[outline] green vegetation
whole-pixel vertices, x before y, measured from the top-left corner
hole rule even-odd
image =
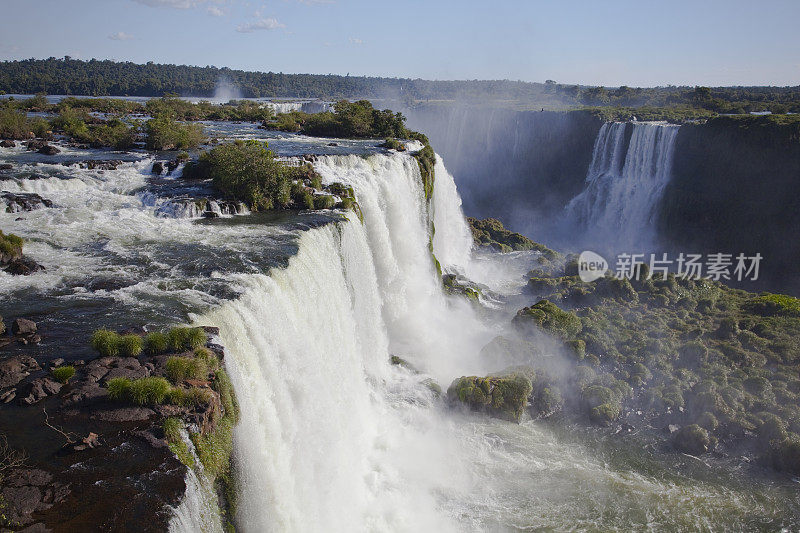
[[[170,329],[166,335],[168,349],[177,352],[185,350],[193,350],[206,344],[207,337],[202,328],[176,327]]]
[[[96,148],[109,146],[118,149],[127,149],[134,145],[138,125],[130,125],[118,118],[113,118],[106,120],[93,117],[84,109],[80,108],[76,109],[69,107],[63,106],[58,116],[51,120],[50,124],[53,130],[61,132],[78,142],[88,144]]]
[[[161,115],[147,121],[144,126],[145,138],[145,144],[148,149],[155,150],[182,150],[195,148],[205,141],[206,137],[203,133],[203,128],[201,124],[179,122],[167,115]]]
[[[172,382],[177,383],[188,379],[203,380],[208,378],[208,368],[205,360],[197,357],[189,357],[173,356],[168,359],[166,365],[166,375]]]
[[[405,117],[400,113],[395,113],[388,109],[382,111],[375,109],[369,101],[363,100],[352,103],[346,100],[340,100],[334,106],[334,111],[312,114],[308,114],[296,111],[286,114],[280,114],[271,122],[264,123],[267,128],[292,132],[299,132],[312,136],[343,138],[409,138],[409,133],[405,126]]]
[[[6,234],[0,230],[0,264],[4,264],[21,257],[24,242],[23,239],[16,235],[10,233]]]
[[[511,105],[530,109],[587,106],[690,108],[718,113],[742,113],[768,110],[774,113],[800,112],[800,87],[703,87],[673,86],[646,88],[622,86],[614,89],[558,83],[552,80],[536,83],[505,80],[470,81],[435,81],[416,79],[250,72],[212,67],[200,67],[91,60],[86,62],[66,57],[41,60],[32,59],[0,62],[0,90],[7,93],[32,94],[42,91],[61,94],[159,96],[166,93],[213,96],[219,78],[223,76],[239,87],[245,97],[349,98],[355,97],[382,98],[387,94],[402,94],[405,103],[423,100],[455,100],[483,102],[488,94]],[[120,112],[121,104],[103,102],[109,112]],[[25,109],[42,110],[46,101],[42,98]],[[251,113],[265,112],[256,108]]]
[[[502,252],[532,250],[540,252],[545,259],[551,261],[561,257],[558,253],[538,243],[532,241],[523,235],[506,230],[499,220],[491,218],[481,220],[469,217],[468,221],[476,245]]]
[[[696,455],[713,449],[721,442],[733,452],[753,450],[776,467],[792,471],[791,451],[800,437],[800,305],[795,297],[767,293],[753,294],[708,280],[695,280],[659,275],[632,281],[606,277],[587,284],[571,273],[571,262],[567,261],[564,272],[551,276],[538,269],[528,284],[528,291],[540,300],[535,305],[519,311],[514,323],[538,326],[564,344],[564,353],[572,366],[570,371],[555,370],[549,388],[560,389],[564,398],[580,397],[580,403],[564,402],[564,410],[571,410],[602,426],[627,418],[632,411],[641,413],[632,420],[655,427],[679,426],[671,441],[675,449]],[[531,352],[537,375],[548,366],[540,348],[528,344],[515,350]],[[495,342],[486,348],[489,352],[505,345]]]
[[[118,339],[119,354],[128,357],[137,357],[142,352],[143,346],[142,338],[139,335],[131,334],[123,335]]]
[[[165,334],[161,332],[152,332],[146,335],[144,343],[145,352],[151,355],[156,355],[164,353],[169,349],[169,337]]]
[[[34,137],[42,138],[47,137],[50,127],[46,120],[39,118],[27,118],[25,112],[0,106],[0,139],[9,139],[22,140]]]
[[[91,339],[91,347],[103,356],[115,356],[119,354],[119,346],[121,337],[118,333],[105,329],[101,329],[94,332]]]
[[[164,403],[171,388],[169,382],[165,379],[161,377],[146,377],[132,380],[125,378],[113,378],[108,381],[107,386],[110,400],[129,402],[138,405],[159,405]]]
[[[561,310],[558,306],[547,300],[542,300],[532,306],[525,308],[519,311],[514,319],[514,322],[521,325],[529,322],[533,322],[539,327],[547,332],[565,339],[572,339],[581,331],[582,327],[581,321],[574,313]]]
[[[180,418],[174,417],[170,417],[165,419],[162,426],[166,440],[170,449],[185,466],[192,468],[195,466],[195,460],[186,443],[181,436],[181,432],[184,428],[184,423]]]
[[[66,365],[52,369],[52,374],[54,379],[59,382],[65,384],[75,375],[75,368],[70,365]]]
[[[391,149],[399,151],[405,151],[405,146],[403,143],[392,137],[387,137],[384,142],[380,146],[387,149]]]
[[[532,391],[531,379],[522,373],[512,373],[507,375],[483,378],[474,376],[457,378],[450,386],[447,391],[448,401],[464,403],[473,410],[484,411],[491,415],[508,421],[519,422],[527,404],[527,400]]]

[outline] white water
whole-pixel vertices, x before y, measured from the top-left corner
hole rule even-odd
[[[573,219],[588,236],[587,242],[599,240],[615,250],[635,251],[632,247],[651,247],[655,242],[656,237],[654,225],[658,203],[670,178],[675,142],[679,126],[650,123],[632,123],[615,122],[602,125],[595,143],[592,162],[588,171],[584,190],[570,202],[566,208],[567,217]],[[632,128],[631,140],[626,144],[626,128]]]
[[[631,470],[613,468],[579,444],[558,438],[541,423],[530,421],[517,425],[448,410],[420,383],[425,377],[388,364],[390,353],[402,355],[446,385],[456,376],[500,370],[482,367],[474,352],[493,334],[469,310],[442,295],[427,248],[427,216],[416,164],[408,155],[322,158],[315,164],[326,180],[353,184],[364,213],[364,225],[351,215],[348,221],[305,232],[287,268],[264,275],[240,276],[244,295],[197,320],[218,325],[228,353],[226,360],[241,405],[242,419],[234,435],[241,496],[236,525],[244,531],[508,531],[530,528],[629,530],[633,528],[696,527],[753,505],[740,494],[693,481],[691,487]]]

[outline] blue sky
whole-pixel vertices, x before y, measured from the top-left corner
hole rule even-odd
[[[247,0],[0,0],[0,60],[56,56],[223,66],[249,70],[413,77],[432,79],[503,79],[608,85],[800,85],[800,1],[796,0],[668,0],[549,1],[545,0],[427,0],[272,0],[264,2]]]

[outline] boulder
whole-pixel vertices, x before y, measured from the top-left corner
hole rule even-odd
[[[34,139],[26,142],[26,147],[28,151],[37,151],[46,146],[50,146],[46,140],[38,139]]]
[[[0,164],[0,171],[8,170],[12,170],[14,168],[13,164],[7,163],[2,163],[4,164]]]
[[[5,211],[9,213],[26,212],[44,208],[49,208],[53,207],[53,202],[40,196],[39,194],[33,193],[15,193],[4,191],[0,194],[0,199],[5,205]]]
[[[37,512],[45,511],[54,504],[63,501],[70,493],[69,486],[59,482],[54,482],[51,474],[41,469],[29,468],[12,469],[5,478],[0,495],[6,504],[4,510],[5,518],[16,526],[24,526],[33,522],[32,515]],[[33,531],[46,531],[45,529],[39,528],[32,529],[36,524],[26,530]]]
[[[463,403],[473,410],[485,412],[492,416],[506,420],[519,423],[532,390],[532,384],[530,379],[521,373],[516,372],[502,376],[488,377],[478,377],[474,376],[457,378],[450,386],[447,391],[447,398],[450,403]]]
[[[45,269],[45,267],[26,257],[20,257],[22,258],[15,259],[9,262],[5,268],[6,272],[13,275],[28,275]]]
[[[48,396],[57,394],[61,389],[63,385],[55,381],[48,378],[38,378],[21,387],[17,390],[18,402],[21,405],[32,405],[42,400]]]
[[[90,170],[116,170],[119,165],[122,164],[122,160],[88,160],[81,164],[81,167],[84,167]]]
[[[34,321],[23,318],[18,318],[13,321],[11,329],[12,334],[16,336],[23,336],[37,333],[37,325]]]
[[[695,424],[681,427],[681,429],[672,434],[672,443],[676,450],[692,455],[700,455],[709,451],[712,444],[712,440],[707,430]]]
[[[14,148],[16,145],[14,141],[10,140],[4,140],[0,141],[0,147],[7,148]]]
[[[0,389],[15,386],[19,383],[33,371],[37,371],[41,369],[40,365],[31,357],[26,355],[22,355],[0,361]]]
[[[46,145],[39,148],[37,152],[40,154],[51,156],[55,155],[61,152],[59,149],[51,145]]]
[[[152,168],[151,173],[155,175],[161,175],[164,171],[164,167],[162,162],[158,161],[156,161],[155,163],[154,161]]]

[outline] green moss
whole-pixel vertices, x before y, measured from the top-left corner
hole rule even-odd
[[[76,371],[74,367],[69,365],[54,368],[52,371],[53,378],[59,382],[65,384],[74,376]]]
[[[674,433],[672,440],[673,445],[678,451],[693,455],[700,455],[709,451],[712,444],[712,440],[710,435],[707,430],[696,424],[692,424],[683,427]]]
[[[336,203],[332,195],[316,195],[314,198],[314,209],[331,209],[335,207]]]
[[[23,239],[13,234],[5,234],[0,230],[0,262],[6,262],[18,258],[22,255]]]
[[[786,295],[766,293],[763,293],[758,296],[749,300],[743,304],[743,308],[751,313],[763,316],[787,316],[796,317],[800,316],[800,299]]]
[[[499,220],[492,218],[482,220],[469,217],[468,220],[476,245],[492,248],[505,253],[513,251],[522,251],[531,250],[540,252],[544,258],[551,261],[562,257],[558,253],[541,244],[537,243],[518,233],[512,232],[504,228],[503,224]]]
[[[170,449],[183,464],[190,468],[194,468],[195,464],[194,457],[190,451],[187,444],[181,436],[181,431],[184,427],[184,422],[180,419],[175,417],[165,418],[162,426],[166,440]]]
[[[505,376],[489,377],[462,377],[454,381],[448,389],[447,394],[448,400],[452,402],[460,402],[468,405],[471,409],[484,411],[495,417],[510,421],[519,422],[523,413],[528,398],[532,391],[532,385],[530,379],[521,373],[513,373]]]
[[[527,324],[532,322],[547,332],[562,338],[567,339],[575,337],[582,329],[581,321],[574,313],[561,310],[558,306],[547,300],[541,300],[534,305],[523,309],[519,311],[513,321],[518,324]]]

